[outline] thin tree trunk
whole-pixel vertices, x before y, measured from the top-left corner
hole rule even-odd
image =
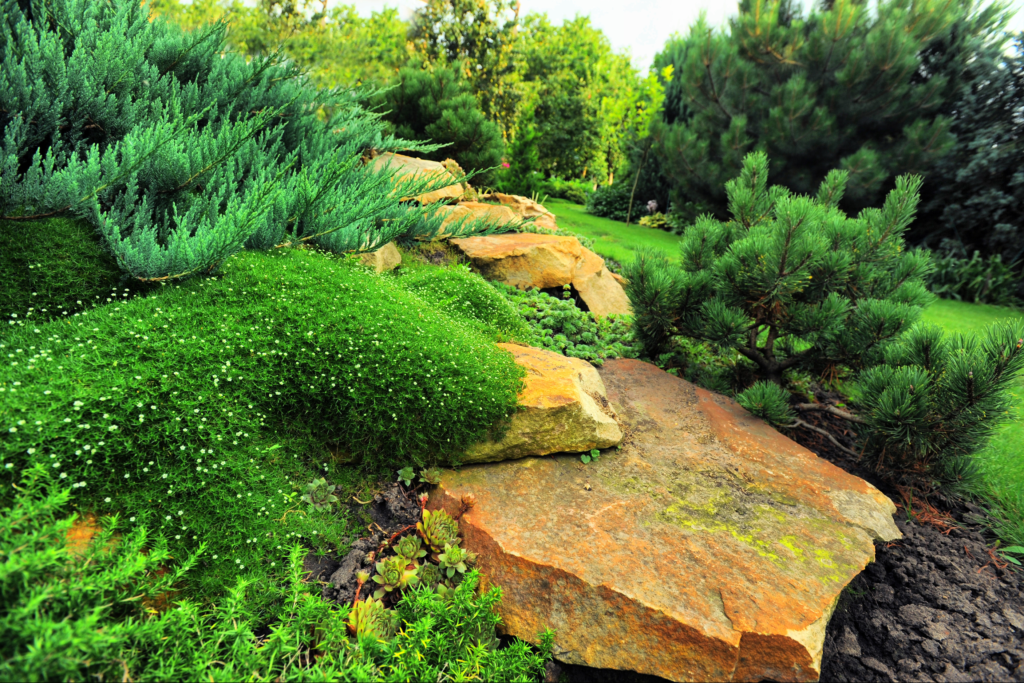
[[[641,171],[646,162],[646,160],[650,147],[649,143],[645,149],[643,158],[637,171],[631,193],[629,207],[627,213],[627,219],[626,224],[630,224],[631,212],[634,200],[635,193]]]

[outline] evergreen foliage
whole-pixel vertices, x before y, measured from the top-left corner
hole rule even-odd
[[[952,131],[958,138],[951,154],[938,170],[929,199],[923,205],[921,220],[911,237],[955,257],[964,258],[976,250],[982,258],[998,255],[1005,264],[1019,263],[1024,257],[1024,52],[1024,35],[1017,35],[1010,53],[994,49],[968,67],[969,79],[954,107]],[[1024,291],[1017,290],[1009,293],[1024,295]]]
[[[663,124],[655,129],[662,169],[673,186],[672,199],[680,209],[689,201],[703,203],[720,219],[728,214],[724,183],[738,173],[746,153],[764,150],[773,160],[771,182],[803,194],[811,194],[832,168],[848,172],[844,208],[854,210],[878,204],[898,172],[926,176],[955,143],[948,111],[966,77],[965,69],[970,61],[1002,41],[1000,30],[1006,19],[1004,6],[998,3],[927,1],[866,3],[861,0],[834,0],[812,9],[806,17],[791,0],[744,0],[725,32],[714,31],[702,17],[685,36],[672,37],[655,61],[656,68],[673,65],[677,76],[667,84]]]
[[[437,160],[453,157],[466,172],[484,171],[498,165],[505,149],[498,126],[486,119],[469,87],[469,83],[450,67],[438,66],[429,71],[416,62],[412,62],[399,71],[396,84],[376,97],[375,106],[394,127],[396,135],[406,139],[437,143],[444,146],[423,156]]]
[[[671,351],[673,336],[680,335],[739,353],[753,366],[752,385],[739,386],[738,402],[756,414],[782,426],[808,425],[792,412],[824,410],[822,404],[790,403],[796,373],[804,371],[826,379],[859,372],[865,416],[829,411],[868,425],[865,441],[873,453],[883,453],[876,466],[946,479],[952,476],[948,466],[974,451],[1004,416],[1008,380],[1024,363],[1017,340],[1024,336],[1024,327],[1018,324],[994,329],[984,342],[965,337],[943,342],[933,329],[911,328],[932,296],[923,284],[932,267],[927,251],[905,249],[904,236],[917,208],[920,179],[900,176],[881,209],[868,208],[852,219],[839,210],[847,173],[831,171],[815,197],[795,195],[784,187],[768,187],[768,160],[762,152],[746,156],[741,174],[726,186],[732,220],[725,223],[704,215],[683,234],[681,267],[672,266],[663,255],[643,252],[627,270],[628,292],[636,316],[634,327],[646,357],[656,358]]]
[[[282,581],[258,583],[243,575],[226,594],[211,602],[185,599],[174,593],[186,586],[195,568],[210,553],[201,546],[164,571],[171,558],[163,537],[151,535],[143,524],[130,529],[119,517],[103,518],[104,530],[85,547],[71,549],[64,540],[75,518],[67,509],[72,490],[60,487],[41,463],[22,472],[14,499],[0,507],[5,523],[0,532],[0,679],[29,681],[94,679],[148,681],[187,680],[358,680],[363,681],[438,680],[445,674],[457,680],[508,681],[540,681],[551,649],[551,634],[541,634],[539,652],[519,640],[498,651],[490,647],[499,618],[494,611],[502,592],[494,587],[477,597],[478,575],[472,571],[446,600],[431,590],[409,590],[396,607],[400,628],[392,638],[349,638],[345,627],[349,609],[322,601],[316,584],[306,583],[303,559],[308,551],[297,542],[289,546]]]
[[[975,303],[983,303],[1004,306],[1017,306],[1021,304],[1021,300],[1017,293],[1024,287],[1024,278],[1019,269],[1019,264],[1008,264],[1003,262],[1000,254],[994,254],[984,260],[976,250],[970,259],[947,253],[935,258],[935,271],[932,276],[929,285],[932,292],[942,297]]]
[[[536,290],[523,291],[511,286],[500,283],[490,283],[505,295],[515,307],[533,333],[531,344],[566,356],[586,360],[599,367],[606,358],[632,358],[638,355],[628,317],[613,315],[598,318],[588,311],[580,310],[572,299],[571,289],[567,284],[560,299],[545,292]]]
[[[378,120],[361,109],[353,92],[313,89],[299,67],[276,55],[247,61],[241,55],[223,52],[224,24],[188,33],[162,20],[148,21],[147,9],[134,2],[95,3],[77,0],[34,3],[28,17],[14,0],[4,0],[5,29],[0,35],[0,50],[5,66],[0,77],[0,165],[0,219],[25,220],[57,216],[82,216],[100,232],[124,272],[145,280],[177,278],[215,270],[228,256],[245,248],[267,249],[291,242],[312,242],[339,251],[372,251],[393,239],[405,237],[437,209],[399,204],[399,198],[436,188],[443,180],[395,180],[393,171],[373,172],[360,162],[368,150],[431,149],[384,135]],[[324,122],[316,114],[321,107],[332,112]]]

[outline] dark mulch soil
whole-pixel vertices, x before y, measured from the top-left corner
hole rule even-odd
[[[900,506],[895,521],[905,537],[893,543],[876,543],[876,559],[845,591],[827,629],[820,681],[937,681],[1024,681],[1024,573],[991,556],[989,549],[995,540],[979,522],[985,517],[982,508],[933,494],[929,499],[937,525],[908,517],[898,490],[818,434],[804,428],[791,435],[798,442],[839,467],[873,484]],[[849,426],[838,418],[825,414],[814,417],[814,421],[851,448],[854,435],[842,432]],[[818,400],[836,399],[823,393]]]
[[[304,561],[304,570],[309,573],[309,581],[322,582],[322,597],[326,600],[340,604],[350,604],[355,596],[357,585],[356,573],[361,570],[373,573],[372,563],[367,559],[368,554],[378,549],[383,541],[399,530],[420,521],[420,507],[414,496],[408,495],[397,482],[392,484],[381,493],[376,495],[366,510],[372,521],[370,535],[355,540],[346,555],[339,560],[332,554],[319,557],[309,552]]]

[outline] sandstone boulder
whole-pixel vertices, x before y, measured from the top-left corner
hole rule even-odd
[[[482,197],[482,199],[493,199],[508,207],[518,215],[525,218],[536,217],[534,224],[541,227],[557,231],[556,217],[542,205],[526,197],[501,193],[493,193]]]
[[[559,287],[571,282],[582,256],[582,247],[575,237],[526,233],[508,233],[508,234],[452,239],[451,243],[469,257],[474,266],[485,278],[502,282],[522,289]]]
[[[526,369],[525,387],[517,399],[522,409],[513,416],[510,428],[500,441],[486,441],[472,446],[463,457],[463,463],[491,462],[559,452],[578,452],[614,446],[621,440],[622,434],[607,401],[604,386],[596,369],[586,361],[567,357],[545,350],[503,343],[498,346],[512,353],[517,363]]]
[[[485,278],[502,282],[523,289],[533,287],[543,289],[571,284],[576,288],[588,308],[598,316],[610,314],[631,314],[631,307],[622,286],[604,265],[603,259],[584,247],[572,236],[509,233],[508,234],[451,239],[451,243],[462,251]]]
[[[391,271],[401,263],[401,255],[396,246],[392,241],[385,245],[374,252],[367,253],[360,255],[360,262],[363,264],[373,268],[378,273]]]
[[[465,201],[457,204],[438,207],[441,212],[447,214],[442,224],[446,227],[463,219],[474,220],[483,220],[500,225],[515,221],[517,217],[512,210],[507,207],[481,202]]]
[[[407,176],[430,177],[435,176],[449,178],[453,184],[446,187],[413,198],[423,204],[433,203],[446,199],[459,199],[464,193],[465,189],[460,183],[456,182],[456,177],[441,163],[393,153],[387,153],[376,157],[370,163],[370,167],[375,170],[381,170],[387,167],[398,169],[398,177],[403,178]],[[402,198],[406,200],[411,198]]]
[[[892,519],[896,507],[874,487],[815,456],[724,397],[706,392],[651,365],[633,360],[610,360],[600,370],[611,403],[628,435],[620,448],[583,467],[574,457],[532,458],[447,471],[428,505],[453,511],[463,495],[473,494],[477,504],[459,520],[466,547],[478,553],[483,588],[500,585],[505,595],[499,609],[506,631],[529,641],[548,626],[555,630],[555,656],[564,662],[651,674],[675,681],[815,681],[819,677],[825,628],[841,591],[874,557],[874,540],[890,541],[901,536]]]

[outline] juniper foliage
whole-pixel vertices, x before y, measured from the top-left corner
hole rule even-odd
[[[224,259],[244,248],[267,249],[294,242],[311,242],[334,251],[373,251],[389,241],[436,229],[436,208],[414,206],[399,200],[443,186],[443,179],[397,178],[394,170],[373,171],[361,162],[375,152],[410,149],[428,152],[437,147],[386,136],[378,116],[365,112],[353,90],[313,88],[307,76],[278,53],[247,59],[224,49],[224,21],[188,33],[160,18],[149,22],[147,6],[125,0],[97,3],[80,0],[28,1],[3,0],[4,29],[0,34],[0,216],[11,221],[63,216],[86,218],[103,236],[122,270],[142,280],[171,279],[214,270]]]

